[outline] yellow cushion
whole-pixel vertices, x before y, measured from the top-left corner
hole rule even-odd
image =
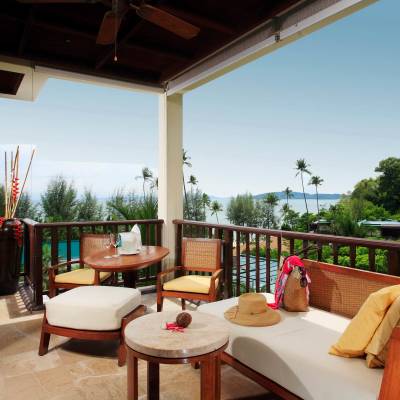
[[[386,313],[381,323],[377,329],[372,339],[368,345],[365,352],[367,353],[367,366],[371,368],[381,367],[385,365],[386,357],[388,349],[389,340],[393,330],[400,320],[400,295],[392,304]]]
[[[336,344],[332,346],[329,353],[335,355],[346,357],[355,357],[364,356],[366,348],[371,340],[375,332],[382,321],[388,309],[400,294],[400,285],[395,285],[380,290],[371,294],[364,303],[357,314],[352,320]]]
[[[210,290],[211,278],[210,276],[191,275],[187,275],[172,280],[167,282],[163,284],[163,289],[167,291],[176,291],[194,293],[208,294]],[[218,280],[216,280],[216,288],[218,285]]]
[[[82,285],[90,285],[94,284],[94,270],[89,268],[81,268],[72,271],[56,275],[55,280],[56,283],[68,283]],[[105,272],[100,272],[100,281],[103,281],[111,276],[111,273]]]

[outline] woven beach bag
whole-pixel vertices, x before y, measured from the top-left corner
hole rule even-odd
[[[291,312],[301,312],[308,311],[308,305],[307,287],[301,287],[301,275],[299,267],[295,267],[288,277],[284,291],[283,304],[284,309]]]

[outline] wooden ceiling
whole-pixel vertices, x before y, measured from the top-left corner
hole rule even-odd
[[[146,2],[164,10],[199,27],[201,31],[196,38],[186,40],[139,18],[134,11],[128,13],[123,19],[118,37],[118,61],[114,61],[114,46],[96,45],[96,38],[104,13],[110,9],[106,2],[91,4],[22,4],[14,0],[0,0],[0,58],[19,59],[37,65],[154,86],[162,86],[170,79],[200,60],[264,22],[300,2],[299,0],[155,0]],[[132,0],[136,5],[138,0]]]

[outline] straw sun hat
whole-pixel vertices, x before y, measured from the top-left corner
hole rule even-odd
[[[276,324],[280,321],[281,318],[279,312],[273,310],[268,307],[264,295],[257,293],[246,293],[239,297],[238,305],[230,308],[224,314],[225,318],[231,322],[240,325],[257,327],[268,326]]]

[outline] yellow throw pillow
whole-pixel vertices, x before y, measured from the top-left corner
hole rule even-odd
[[[385,316],[387,310],[391,305],[400,295],[400,285],[396,285],[384,288],[370,295],[361,307],[357,314],[352,320],[336,344],[332,346],[329,352],[330,354],[345,357],[355,357],[364,356],[365,351],[375,332]]]
[[[368,345],[365,351],[367,355],[367,367],[372,368],[381,367],[385,365],[386,357],[390,338],[393,330],[400,320],[400,295],[392,304],[387,311],[381,323],[377,329],[372,339]]]

